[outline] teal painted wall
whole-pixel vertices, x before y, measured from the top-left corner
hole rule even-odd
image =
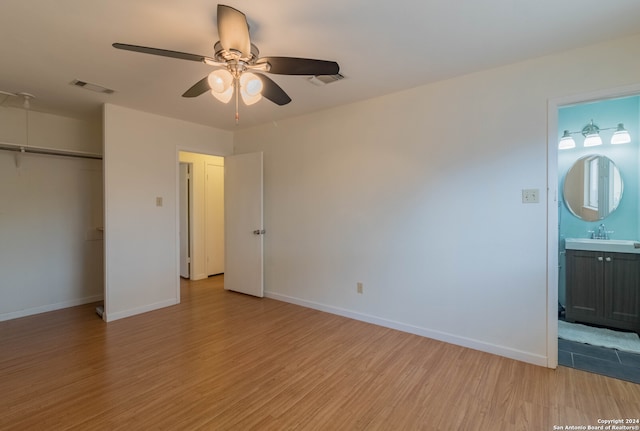
[[[560,108],[558,114],[558,141],[561,137],[564,130],[579,131],[592,120],[601,128],[613,127],[622,122],[631,135],[631,143],[624,145],[610,145],[610,138],[614,131],[601,131],[603,146],[586,148],[582,147],[583,138],[581,134],[572,135],[576,142],[576,149],[558,150],[559,195],[560,268],[559,295],[560,302],[564,304],[564,238],[588,238],[590,230],[596,230],[601,223],[605,224],[607,230],[614,231],[611,235],[611,239],[621,239],[640,240],[639,216],[640,212],[640,152],[639,148],[640,118],[640,96],[622,98],[582,104]],[[566,173],[579,158],[590,154],[599,154],[607,157],[615,163],[620,171],[623,183],[623,197],[617,210],[602,221],[594,222],[586,222],[573,215],[567,208],[562,192]]]

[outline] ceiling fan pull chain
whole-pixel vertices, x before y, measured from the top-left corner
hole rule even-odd
[[[235,77],[234,81],[234,85],[235,89],[234,94],[235,92],[235,105],[236,109],[235,116],[235,122],[237,126],[239,122],[239,79]]]

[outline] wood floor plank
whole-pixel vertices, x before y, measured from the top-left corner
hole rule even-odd
[[[547,369],[269,299],[259,299],[223,290],[223,276],[183,284],[179,305],[105,324],[95,315],[95,305],[86,305],[0,323],[0,429],[110,430],[153,429],[183,430],[342,430],[550,430],[555,425],[596,425],[597,418],[640,418],[640,385],[567,368]]]

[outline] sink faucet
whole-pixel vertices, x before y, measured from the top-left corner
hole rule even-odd
[[[590,231],[591,233],[591,238],[594,239],[599,239],[606,240],[610,239],[609,234],[613,232],[614,231],[607,231],[605,226],[603,222],[602,224],[599,225],[597,232],[595,231]]]

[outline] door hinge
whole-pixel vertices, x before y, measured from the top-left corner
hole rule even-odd
[[[255,235],[263,235],[265,234],[265,230],[263,229],[257,229],[259,230],[254,230],[253,233]]]

